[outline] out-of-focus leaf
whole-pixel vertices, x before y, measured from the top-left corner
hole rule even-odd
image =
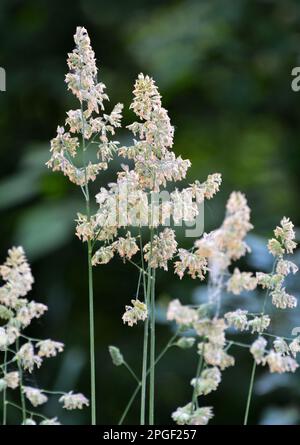
[[[284,408],[270,407],[264,413],[260,422],[261,425],[293,425],[298,423],[299,417],[299,410],[295,407],[288,407]]]
[[[269,393],[280,388],[291,386],[292,380],[292,376],[288,373],[280,375],[278,374],[271,374],[268,372],[259,377],[255,385],[255,393],[261,396]]]
[[[157,301],[156,308],[156,319],[157,323],[164,325],[165,324],[170,324],[166,317],[167,308],[169,303],[171,299],[169,295],[165,294],[161,294],[158,299]]]
[[[267,240],[264,238],[256,235],[250,234],[247,238],[247,242],[251,249],[251,253],[247,257],[248,263],[253,267],[258,270],[271,271],[272,266],[273,262],[273,257],[269,252],[267,248]]]
[[[71,202],[49,203],[44,203],[36,206],[30,209],[20,217],[16,232],[16,243],[22,245],[31,259],[43,256],[65,244],[70,239],[73,234],[75,225],[74,221],[77,211],[81,206],[80,202],[76,201]]]
[[[203,60],[209,51],[225,44],[230,35],[230,28],[228,24],[230,11],[225,6],[226,1],[218,2],[220,7],[216,8],[216,2],[212,0],[204,3],[197,1],[183,2],[167,8],[158,9],[146,22],[130,24],[129,31],[132,52],[140,62],[144,66],[158,78],[161,85],[169,85],[190,75],[197,66],[198,62]],[[178,63],[178,54],[180,54],[180,63]]]
[[[20,204],[29,199],[37,195],[39,190],[39,186],[38,179],[40,174],[35,171],[29,171],[29,170],[11,176],[0,183],[0,210],[2,210],[12,206]]]
[[[81,373],[82,369],[86,362],[86,355],[84,351],[80,348],[75,347],[69,349],[64,352],[63,357],[62,363],[55,383],[55,387],[64,388],[69,388],[73,389],[77,386],[80,373]]]
[[[39,180],[42,174],[48,172],[45,163],[49,157],[49,150],[46,145],[39,145],[29,146],[20,162],[20,172],[14,174],[7,178],[3,179],[0,183],[0,210],[6,209],[12,206],[18,205],[36,196],[40,190],[40,184]]]
[[[198,286],[194,289],[192,299],[194,304],[202,304],[207,302],[208,285],[202,285],[200,286]]]
[[[35,144],[28,147],[21,161],[21,168],[28,168],[32,169],[33,168],[37,170],[46,172],[48,168],[44,165],[50,157],[49,148],[50,150],[50,144]]]

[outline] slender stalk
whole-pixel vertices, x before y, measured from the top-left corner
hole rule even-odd
[[[146,374],[147,370],[148,348],[148,340],[149,322],[148,317],[145,321],[144,329],[143,350],[142,374],[142,381],[141,402],[140,423],[140,424],[145,426],[145,414],[146,392]]]
[[[20,391],[20,395],[22,411],[22,415],[23,423],[25,422],[26,418],[26,403],[23,388],[23,373],[21,365],[19,360],[18,358],[17,363],[19,373]],[[17,352],[19,349],[19,339],[16,340],[16,344]]]
[[[149,424],[154,426],[154,410],[155,388],[155,270],[154,268],[152,274],[151,291],[151,297],[150,308],[151,312],[150,325],[150,331],[151,335],[150,342],[150,387],[149,392],[150,390],[149,399]]]
[[[90,362],[91,370],[90,368],[91,378],[91,413],[92,425],[96,425],[96,391],[95,368],[95,345],[94,322],[94,303],[93,286],[92,263],[91,264],[92,254],[91,242],[89,239],[88,244],[88,271],[89,293],[89,314],[90,336]]]
[[[291,341],[295,338],[291,337],[288,337],[280,335],[271,334],[271,333],[264,332],[263,335],[264,336],[266,336],[274,338],[278,338],[279,336],[283,339],[289,341]]]
[[[143,275],[142,271],[140,271],[139,276],[137,288],[136,293],[136,299],[140,298],[139,297],[140,288],[142,273]]]
[[[94,317],[94,302],[93,283],[92,260],[92,242],[89,238],[88,243],[87,255],[88,267],[88,280],[89,302],[89,323],[90,345],[90,366],[91,388],[91,421],[92,425],[96,425],[96,384],[95,357],[95,340]],[[86,204],[87,218],[90,222],[90,204],[89,191],[87,181],[86,182],[85,188],[86,192]],[[85,148],[83,148],[83,152],[85,152]]]
[[[26,413],[31,416],[36,416],[41,418],[45,420],[47,420],[49,419],[45,416],[41,414],[28,410],[26,410]],[[21,411],[23,410],[22,407],[17,404],[13,403],[14,402],[7,401],[6,404],[11,406]]]
[[[142,367],[141,395],[140,425],[145,425],[145,415],[146,393],[147,368],[148,356],[148,342],[149,322],[149,318],[147,317],[144,324],[143,352]],[[144,301],[148,309],[149,314],[149,303],[147,297],[147,293],[145,271],[144,264],[143,251],[143,247],[141,231],[140,229],[140,244],[141,258],[143,273]],[[148,283],[150,283],[150,279],[148,277]]]
[[[261,315],[264,315],[267,302],[270,292],[270,289],[268,289],[265,294],[264,303],[263,301],[263,306],[262,310]],[[273,276],[275,272],[277,263],[277,259],[275,259],[273,265],[272,269],[271,276]]]
[[[251,345],[243,343],[230,340],[229,342],[228,340],[228,344],[231,346],[233,345],[249,349],[251,346]]]
[[[88,267],[88,277],[89,299],[89,323],[90,345],[90,367],[91,389],[91,421],[92,425],[96,425],[96,382],[95,373],[96,375],[95,366],[95,346],[94,313],[94,305],[93,284],[92,261],[92,242],[89,238],[88,243],[87,255]],[[84,194],[86,202],[87,221],[89,222],[91,217],[90,204],[89,188],[88,186],[87,173],[86,152],[87,148],[85,140],[85,124],[83,114],[84,113],[82,100],[81,103],[81,110],[82,132],[82,155],[83,163],[85,170],[85,177]],[[81,82],[81,75],[80,77],[80,84]]]
[[[15,359],[14,358],[6,362],[6,366],[12,363],[15,363]],[[0,365],[0,367],[3,371],[5,369],[5,365]],[[15,351],[12,351],[7,348],[8,353],[9,352],[13,352],[15,355]]]
[[[53,395],[62,395],[60,396],[67,394],[63,391],[54,391],[44,389],[42,390],[44,394],[45,393]]]
[[[198,362],[196,373],[196,378],[195,385],[193,391],[191,409],[191,413],[192,413],[196,403],[197,397],[197,391],[196,393],[197,386],[197,382],[200,376],[203,366],[203,359],[204,347],[202,347],[202,351],[200,356]]]
[[[149,304],[150,312],[150,375],[149,398],[149,425],[154,425],[154,409],[155,387],[155,269],[149,267],[150,277],[148,277],[148,282],[149,286],[150,294],[147,300]],[[148,264],[150,265],[152,258],[152,251],[154,234],[153,219],[153,196],[151,193],[151,208],[150,231],[150,248]],[[152,182],[155,183],[155,174]]]
[[[141,382],[139,382],[139,383],[135,389],[135,390],[132,395],[121,417],[118,423],[118,425],[122,425],[126,417],[128,412],[132,405],[139,391],[141,386]]]
[[[147,302],[148,316],[145,322],[146,324],[144,328],[144,334],[143,357],[142,381],[141,410],[141,421],[144,422],[140,424],[145,425],[145,419],[146,407],[145,409],[146,401],[146,394],[147,378],[148,354],[149,332],[149,326],[151,330],[151,289],[152,279],[153,281],[152,270],[148,264],[147,275],[147,285],[146,296],[145,301]],[[150,362],[150,369],[151,367],[151,360]],[[150,317],[150,323],[148,322]],[[151,244],[152,247],[152,241]],[[151,343],[150,346],[151,349]]]
[[[163,349],[156,358],[155,361],[155,366],[159,362],[168,350],[170,347],[174,346],[174,341],[178,335],[177,331],[171,338]],[[148,375],[149,371],[149,369],[147,373]]]
[[[123,413],[121,418],[118,423],[118,425],[121,425],[125,419],[125,418],[139,391],[141,387],[141,382],[139,382],[128,403]],[[176,332],[171,338],[163,349],[157,357],[155,361],[155,366],[159,362],[168,350],[168,349],[174,345],[173,343],[176,338],[178,334]],[[146,373],[146,377],[148,376],[150,372],[150,368],[149,368]]]
[[[135,372],[133,371],[129,364],[125,361],[124,360],[124,365],[136,381],[138,384],[142,384],[141,383]]]
[[[250,407],[252,396],[254,382],[255,376],[256,366],[256,362],[257,361],[253,360],[253,364],[252,369],[250,382],[247,400],[247,402],[244,420],[244,425],[247,425],[248,423],[248,419]]]
[[[141,267],[133,261],[129,259],[128,262],[135,266],[138,270],[146,276],[149,277],[149,272],[142,269],[144,268]],[[151,277],[150,278],[151,280]]]
[[[250,380],[250,384],[248,394],[246,407],[244,419],[244,425],[247,425],[250,407],[251,402],[254,383],[256,367],[257,365],[255,359],[254,359],[251,376]],[[266,307],[268,298],[270,293],[270,289],[268,289],[265,294],[265,296],[262,308],[261,316],[264,316]],[[276,269],[277,261],[275,258],[271,274],[272,277],[274,274]],[[262,332],[258,333],[262,335]]]
[[[6,425],[7,419],[7,411],[6,394],[6,386],[3,390],[3,420],[2,424],[5,425]],[[4,354],[4,366],[3,371],[4,369],[4,374],[6,373],[7,369],[7,349],[5,349]]]

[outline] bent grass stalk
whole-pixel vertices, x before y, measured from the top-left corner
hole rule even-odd
[[[144,327],[143,350],[142,368],[141,395],[141,403],[140,424],[145,426],[145,414],[146,392],[147,365],[148,359],[148,339],[149,325],[149,321],[148,316],[145,321]],[[140,240],[140,246],[141,258],[143,282],[144,298],[144,302],[149,310],[149,303],[147,297],[147,292],[145,272],[143,253],[143,246],[141,229],[139,230]],[[139,388],[137,386],[136,391],[138,392]],[[134,396],[133,400],[136,398]]]
[[[17,358],[17,365],[19,373],[20,387],[20,395],[22,412],[22,416],[23,424],[25,423],[26,419],[26,403],[24,395],[23,386],[23,373],[19,358],[18,360]],[[19,350],[19,339],[17,339],[16,342],[16,352],[20,351]]]
[[[140,381],[139,383],[135,389],[124,411],[118,423],[118,425],[122,425],[133,403],[136,398],[142,384]]]
[[[202,348],[201,354],[198,361],[197,369],[196,374],[196,378],[195,385],[193,390],[191,408],[191,413],[193,412],[195,405],[197,401],[197,382],[200,376],[201,372],[203,368],[204,362],[203,358],[204,350],[204,346]],[[202,344],[204,345],[204,343]]]
[[[254,383],[255,377],[256,367],[257,365],[255,360],[253,360],[253,363],[251,375],[249,389],[247,399],[246,409],[245,412],[244,423],[245,427],[248,423],[248,419],[250,407],[252,396]]]
[[[142,387],[142,383],[140,380],[126,406],[124,411],[118,423],[118,425],[122,425],[129,411],[139,392]],[[159,354],[155,360],[155,367],[170,348],[175,345],[174,341],[178,335],[177,331],[170,339],[166,345]],[[146,371],[146,378],[150,373],[150,369],[149,367]]]
[[[149,270],[149,295],[147,299],[149,303],[150,309],[150,374],[149,397],[149,425],[154,425],[154,410],[155,388],[155,269],[150,267],[153,248],[154,229],[153,224],[153,197],[151,194],[151,210],[150,233],[150,247]],[[155,182],[155,175],[154,173],[153,181]]]
[[[249,389],[248,393],[246,406],[244,420],[244,426],[248,425],[248,420],[253,391],[255,376],[257,364],[255,359],[254,358],[251,374]],[[261,315],[262,316],[264,315],[268,297],[270,293],[270,289],[269,288],[266,292],[263,304]],[[276,267],[277,261],[275,260],[273,264],[273,266],[271,275],[273,276],[276,269]],[[269,335],[264,333],[263,335]]]
[[[149,424],[154,426],[154,413],[155,391],[155,274],[155,269],[152,269],[151,298],[151,304],[150,302],[151,307],[150,324],[151,333],[150,356],[150,381],[149,402]]]
[[[38,417],[44,420],[48,420],[49,419],[45,416],[39,413],[28,410],[26,410],[26,413],[32,417]],[[6,405],[12,406],[13,407],[21,411],[23,411],[23,408],[19,405],[15,403],[10,401],[6,401]]]

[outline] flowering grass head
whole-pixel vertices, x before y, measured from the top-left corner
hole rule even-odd
[[[2,322],[0,329],[0,348],[2,352],[3,360],[0,366],[0,390],[3,394],[4,404],[4,425],[7,421],[7,408],[18,408],[22,413],[22,425],[37,425],[36,419],[43,419],[40,424],[47,425],[59,424],[57,418],[49,419],[38,412],[32,412],[26,401],[35,408],[46,403],[48,399],[48,394],[52,394],[52,391],[26,385],[27,373],[31,373],[42,366],[47,358],[54,357],[59,353],[63,352],[64,344],[50,339],[43,340],[29,337],[25,333],[26,328],[36,319],[40,318],[48,310],[47,306],[28,299],[27,295],[32,288],[34,281],[30,267],[22,247],[14,247],[8,251],[7,259],[0,268],[0,274],[4,283],[0,288],[0,318]],[[81,409],[84,405],[88,405],[88,400],[81,395],[74,395],[83,402],[73,403],[73,406]],[[11,389],[15,394],[19,388],[20,405],[12,402],[9,393]],[[70,406],[64,400],[65,393],[59,392],[62,396],[59,401],[64,402],[64,407]],[[30,413],[30,418],[26,417]]]
[[[69,89],[79,101],[80,108],[68,111],[64,127],[58,125],[56,137],[51,142],[51,157],[46,165],[54,171],[61,171],[72,182],[82,187],[90,181],[94,181],[101,170],[107,169],[107,164],[111,159],[119,143],[109,138],[115,134],[115,129],[121,126],[123,104],[118,103],[108,115],[104,113],[104,102],[110,99],[105,92],[106,86],[97,80],[98,70],[94,52],[92,48],[89,36],[85,28],[77,27],[74,37],[76,47],[68,56],[68,62],[69,71],[65,79]],[[97,145],[97,152],[98,162],[88,161],[84,154],[84,165],[78,167],[78,158],[82,151],[86,152],[89,145]]]
[[[193,350],[194,344],[198,363],[196,372],[191,378],[191,400],[173,412],[172,418],[178,425],[206,425],[213,416],[213,407],[200,405],[199,399],[219,389],[224,371],[237,364],[231,352],[233,345],[247,348],[253,358],[253,369],[245,417],[247,421],[256,366],[268,366],[271,373],[295,372],[298,367],[296,357],[300,349],[299,337],[292,340],[271,334],[272,318],[267,309],[270,302],[279,310],[296,308],[297,299],[287,292],[285,283],[288,276],[297,272],[297,266],[285,255],[291,255],[296,247],[294,227],[291,221],[284,217],[274,231],[274,236],[267,244],[274,261],[273,273],[242,271],[235,263],[250,252],[246,237],[253,228],[250,219],[251,211],[245,196],[242,192],[232,192],[227,202],[224,219],[220,227],[200,237],[189,250],[182,248],[176,238],[175,226],[194,223],[199,216],[204,202],[213,198],[219,190],[222,181],[220,173],[209,174],[204,181],[197,180],[180,189],[177,182],[185,180],[192,161],[183,158],[174,151],[174,128],[155,81],[148,75],[140,73],[134,83],[132,103],[129,108],[135,116],[127,128],[133,141],[128,145],[120,145],[115,138],[115,132],[121,125],[123,104],[118,103],[109,114],[105,109],[108,97],[104,83],[99,81],[95,56],[86,28],[78,27],[74,36],[75,48],[68,56],[69,71],[65,78],[68,88],[79,102],[78,109],[68,110],[64,126],[57,127],[57,135],[51,141],[51,157],[46,165],[54,171],[60,171],[81,189],[86,202],[86,212],[77,214],[76,236],[87,245],[88,261],[91,376],[91,404],[92,424],[96,424],[96,384],[92,266],[106,265],[116,257],[134,266],[139,274],[136,294],[122,316],[123,323],[131,328],[143,323],[144,331],[143,342],[142,379],[133,371],[118,348],[110,345],[109,350],[114,366],[125,366],[138,384],[120,421],[122,423],[137,394],[141,389],[140,424],[146,424],[146,399],[149,393],[149,424],[154,425],[155,366],[163,354],[156,355],[155,325],[156,309],[156,279],[160,270],[167,271],[173,266],[175,274],[181,279],[186,275],[201,281],[208,281],[207,301],[198,307],[183,304],[177,299],[170,301],[166,318],[176,324],[178,329],[163,352],[172,346]],[[0,329],[0,349],[8,352],[8,346],[18,344],[13,359],[23,371],[31,372],[42,365],[45,359],[63,351],[63,344],[49,339],[36,341],[22,336],[22,330],[29,326],[33,319],[41,317],[47,308],[24,298],[31,288],[33,280],[23,252],[17,249],[10,252],[8,260],[0,269],[0,274],[7,283],[0,291],[0,317],[6,322]],[[6,369],[0,383],[0,389],[21,387],[21,393],[35,407],[47,402],[47,391],[23,385],[20,371]],[[265,294],[260,312],[254,313],[243,307],[224,312],[223,299],[231,295],[237,296],[259,289]],[[116,153],[123,160],[113,182],[99,188],[95,198],[97,209],[95,213],[91,212],[89,183],[96,180],[99,172],[106,169]],[[65,409],[80,409],[90,404],[84,395],[71,392],[60,394],[59,401]],[[248,337],[255,336],[250,344],[236,342],[229,337],[233,329]],[[35,420],[24,415],[22,424],[35,424]],[[57,417],[43,420],[44,424],[57,424]]]
[[[227,352],[236,342],[227,337],[226,330],[234,328],[247,336],[257,333],[257,337],[252,344],[237,343],[237,345],[248,348],[256,365],[268,366],[271,373],[295,372],[299,366],[296,360],[297,354],[300,350],[300,338],[289,339],[274,336],[268,332],[272,322],[271,317],[266,311],[269,303],[282,310],[296,307],[297,299],[286,292],[284,284],[286,277],[297,272],[298,268],[286,255],[292,254],[296,247],[294,227],[289,218],[282,218],[280,225],[274,231],[275,237],[268,242],[268,248],[274,259],[273,272],[268,274],[264,272],[242,272],[236,267],[230,272],[231,265],[250,250],[244,238],[252,227],[250,220],[250,211],[245,196],[235,191],[229,198],[225,218],[220,228],[209,233],[195,243],[195,250],[179,250],[180,261],[175,263],[175,271],[181,278],[186,270],[192,278],[196,278],[196,271],[200,270],[199,277],[202,281],[208,272],[209,282],[208,300],[210,310],[203,312],[200,308],[182,305],[178,300],[171,301],[167,311],[167,319],[176,321],[179,327],[193,330],[193,340],[198,341],[197,349],[200,356],[197,374],[191,381],[193,389],[192,402],[172,413],[172,418],[179,424],[192,424],[196,412],[207,408],[198,408],[198,397],[202,397],[217,389],[221,381],[222,371],[235,364],[235,359]],[[251,292],[259,287],[263,288],[265,295],[261,313],[253,314],[246,309],[238,309],[222,314],[222,299],[224,294],[240,295],[244,291]],[[251,397],[251,386],[245,418],[247,422]]]

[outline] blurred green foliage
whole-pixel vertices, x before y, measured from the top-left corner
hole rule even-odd
[[[225,0],[179,0],[175,1],[147,0],[67,0],[63,2],[56,0],[2,0],[0,4],[0,64],[7,72],[7,91],[0,94],[0,128],[1,138],[0,161],[1,262],[11,244],[22,244],[28,253],[36,280],[32,297],[49,304],[50,309],[45,322],[33,329],[34,333],[64,341],[68,346],[63,358],[56,358],[39,373],[42,382],[78,389],[88,394],[88,310],[84,247],[74,236],[76,212],[83,208],[80,192],[59,175],[47,171],[44,164],[48,156],[48,142],[64,119],[66,111],[76,104],[64,85],[67,53],[74,47],[72,38],[77,24],[88,28],[101,69],[100,76],[107,86],[112,103],[120,101],[125,103],[125,123],[129,123],[133,116],[128,110],[133,82],[140,70],[156,78],[176,129],[175,152],[192,160],[189,182],[218,170],[223,176],[222,192],[206,207],[205,230],[215,227],[221,222],[228,193],[233,189],[245,192],[253,209],[252,220],[261,237],[267,236],[283,215],[290,216],[296,225],[300,226],[299,195],[299,132],[300,112],[298,95],[291,90],[291,69],[299,64],[300,38],[299,30],[300,4],[297,0],[240,0],[236,3]],[[140,369],[142,327],[129,329],[121,324],[122,310],[134,295],[137,277],[136,270],[117,261],[95,270],[98,389],[100,423],[116,423],[135,385],[124,369],[113,368],[107,350],[108,344],[117,344],[136,371]],[[299,377],[269,376],[262,371],[256,390],[258,397],[254,399],[251,422],[270,423],[299,423]],[[157,422],[168,423],[173,409],[187,402],[190,394],[189,382],[195,371],[196,353],[174,349],[157,368]],[[246,353],[236,351],[238,366],[225,372],[223,384],[218,391],[207,398],[207,403],[215,405],[216,423],[241,423],[252,362]],[[203,294],[205,288],[187,278],[180,282],[170,273],[158,275],[158,295],[162,305],[170,298],[178,297],[185,301]],[[254,253],[248,262],[251,268],[268,265],[263,238],[252,237]],[[299,321],[299,313],[287,312],[284,324],[279,316],[278,327],[282,335]],[[73,416],[61,413],[63,422],[87,423],[88,410]],[[117,165],[112,163],[110,171],[101,176],[93,191],[114,178]],[[158,350],[170,336],[170,328],[162,324],[159,330]],[[137,421],[138,405],[128,415],[128,423]],[[121,131],[120,137],[126,144],[129,133]],[[48,413],[57,414],[56,406],[51,404]],[[299,290],[299,282],[293,285]]]

